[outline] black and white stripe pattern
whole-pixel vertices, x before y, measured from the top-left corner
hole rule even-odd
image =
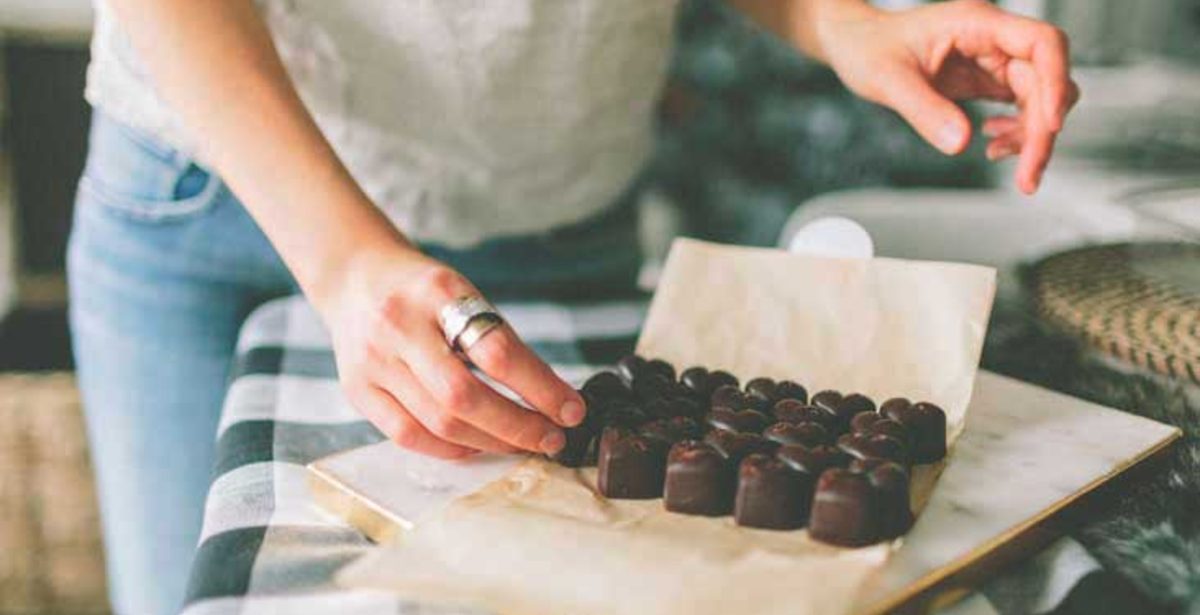
[[[382,440],[382,436],[350,407],[340,392],[328,336],[307,304],[298,298],[265,304],[248,319],[238,345],[238,356],[218,432],[218,460],[207,502],[204,525],[184,610],[185,615],[253,615],[261,613],[319,613],[356,614],[446,612],[402,601],[385,593],[343,590],[332,585],[332,573],[372,547],[361,534],[320,510],[309,498],[304,465],[329,454]],[[642,296],[597,303],[534,302],[498,306],[523,339],[567,380],[575,384],[632,349],[647,306]],[[992,582],[985,590],[951,609],[959,615],[989,615],[1017,613],[1074,613],[1081,603],[1115,613],[1122,603],[1103,600],[1107,575],[1078,544],[1066,539],[1017,570]]]

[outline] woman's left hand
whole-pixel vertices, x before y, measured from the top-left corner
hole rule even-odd
[[[1029,195],[1037,189],[1065,117],[1080,95],[1069,75],[1068,42],[1062,31],[1044,22],[1010,14],[983,0],[955,0],[898,12],[882,12],[856,0],[813,0],[830,3],[813,26],[821,56],[852,91],[865,98],[894,109],[928,141],[946,154],[960,153],[970,141],[971,125],[965,113],[952,101],[980,99],[1015,103],[1017,113],[987,119],[981,131],[991,139],[985,154],[993,160],[1020,154],[1015,177],[1018,188]]]

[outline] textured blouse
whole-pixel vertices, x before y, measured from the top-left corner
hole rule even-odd
[[[641,169],[651,152],[653,112],[668,65],[677,0],[258,0],[258,5],[295,85],[320,128],[366,193],[410,238],[461,248],[495,236],[534,233],[587,218],[612,203]],[[196,155],[189,129],[160,97],[127,37],[103,0],[96,0],[96,22],[86,94],[89,101],[114,119],[150,133],[174,147]]]

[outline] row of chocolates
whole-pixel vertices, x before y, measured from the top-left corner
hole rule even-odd
[[[589,379],[580,390],[588,406],[588,420],[567,432],[567,445],[554,459],[571,468],[599,463],[599,491],[609,498],[664,499],[665,508],[674,512],[712,516],[732,514],[739,525],[773,529],[807,528],[814,538],[838,545],[859,546],[901,535],[913,522],[909,502],[909,466],[938,461],[945,455],[945,415],[936,405],[894,398],[878,407],[866,395],[821,391],[811,397],[800,383],[755,377],[740,388],[738,379],[728,372],[692,367],[678,375],[669,363],[631,355],[619,361],[616,372],[602,372]]]

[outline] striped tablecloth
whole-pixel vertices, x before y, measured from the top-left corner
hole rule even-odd
[[[329,337],[306,302],[294,297],[266,304],[248,318],[239,340],[237,360],[218,433],[218,460],[206,505],[205,520],[183,613],[187,615],[219,615],[274,613],[336,613],[340,615],[443,612],[382,593],[341,589],[331,582],[333,572],[373,547],[360,533],[315,507],[306,488],[305,463],[336,452],[382,440],[382,436],[353,410],[340,392]],[[627,299],[596,303],[511,303],[498,306],[522,337],[567,380],[576,384],[632,348],[647,304],[642,299]],[[956,615],[985,615],[1027,613],[1122,613],[1128,608],[1128,600],[1106,600],[1107,574],[1077,542],[1065,538],[947,611]]]

